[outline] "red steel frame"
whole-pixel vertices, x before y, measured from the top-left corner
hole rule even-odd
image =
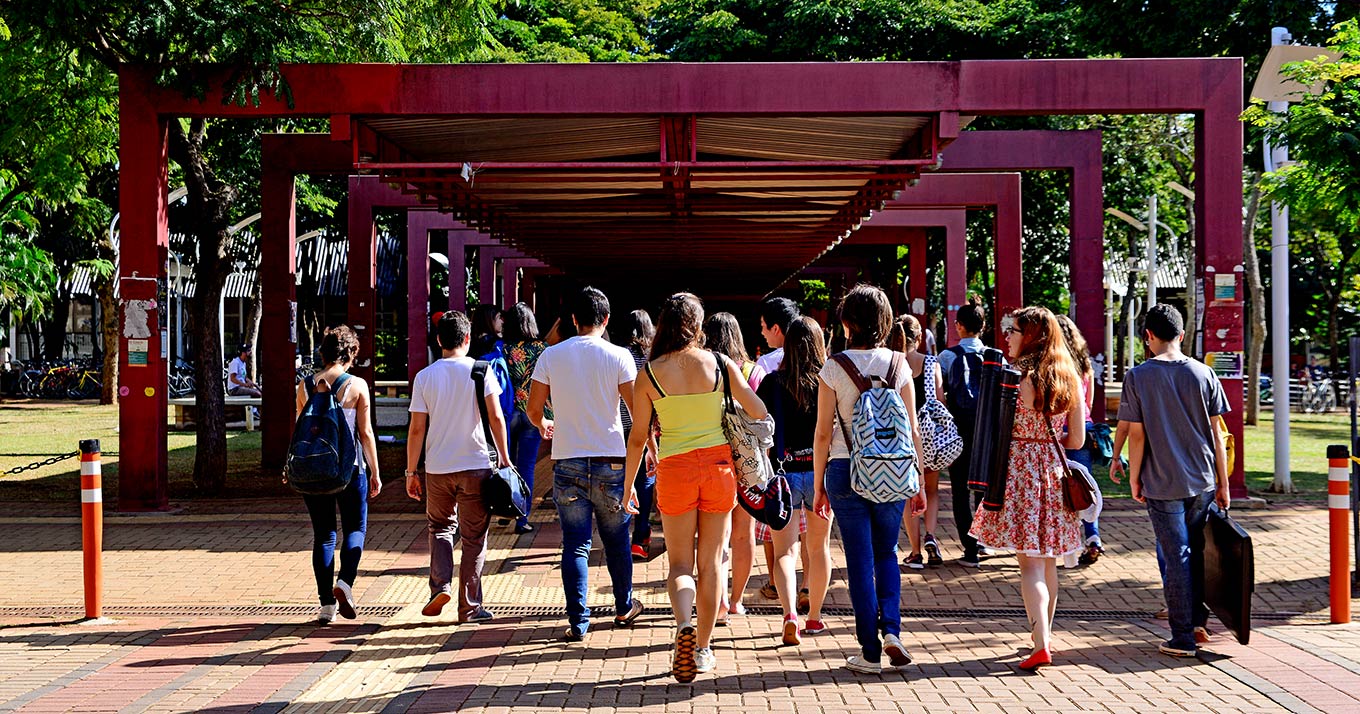
[[[559,65],[285,65],[280,69],[292,89],[288,101],[263,95],[258,104],[237,105],[223,102],[228,69],[205,69],[206,96],[196,99],[154,84],[154,68],[128,65],[120,69],[120,144],[121,280],[164,279],[168,242],[168,122],[177,117],[332,117],[332,137],[347,142],[351,115],[497,116],[714,114],[784,116],[940,113],[942,121],[961,115],[1033,115],[1119,113],[1190,113],[1196,115],[1197,270],[1204,279],[1205,351],[1243,351],[1241,203],[1243,75],[1241,58],[1187,58],[1183,59],[973,61],[908,63],[867,63]],[[150,510],[167,508],[165,360],[161,358],[160,324],[152,310],[146,368],[128,369],[126,344],[120,354],[120,427],[124,453],[142,455],[120,463],[119,509]],[[1230,401],[1229,428],[1242,444],[1240,376],[1223,380]],[[1232,297],[1216,300],[1215,274],[1234,276]],[[1244,494],[1240,449],[1233,470],[1233,494]],[[352,274],[372,266],[351,262]]]
[[[909,277],[908,286],[909,298],[928,300],[928,288],[926,281],[925,228],[944,227],[946,234],[945,276],[946,296],[946,311],[942,317],[946,323],[946,346],[957,344],[959,338],[954,324],[958,309],[966,298],[966,210],[962,208],[952,209],[948,208],[929,209],[896,209],[893,213],[894,228],[867,224],[849,238],[846,242],[856,245],[875,244],[908,245]]]

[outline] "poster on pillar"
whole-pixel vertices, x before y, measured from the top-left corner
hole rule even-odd
[[[123,367],[144,367],[150,365],[150,355],[161,350],[161,345],[152,342],[161,342],[160,318],[157,280],[149,278],[126,277],[121,279],[119,293],[122,332],[120,336],[122,361]]]

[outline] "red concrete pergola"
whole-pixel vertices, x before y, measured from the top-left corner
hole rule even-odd
[[[124,302],[154,298],[154,280],[163,280],[167,245],[168,122],[177,117],[318,117],[331,119],[331,138],[351,150],[351,169],[376,173],[414,189],[420,202],[456,211],[459,218],[554,266],[573,273],[665,259],[652,272],[673,278],[700,273],[717,285],[766,292],[785,280],[937,160],[939,150],[957,137],[961,117],[995,114],[1188,113],[1196,115],[1197,268],[1205,280],[1205,350],[1241,352],[1242,334],[1240,210],[1242,62],[1235,58],[1208,59],[983,61],[906,63],[547,65],[284,65],[280,70],[292,89],[288,101],[265,95],[258,105],[238,106],[222,102],[227,70],[202,69],[209,91],[199,100],[155,85],[150,67],[124,67],[120,72],[120,207],[122,216],[121,293]],[[128,366],[126,343],[122,353],[120,430],[126,458],[120,466],[119,508],[127,511],[167,507],[165,451],[166,400],[160,329],[152,309],[143,365]],[[572,141],[557,142],[551,160],[525,159],[525,130],[540,126]],[[266,284],[266,318],[289,312],[289,289]],[[1231,430],[1240,437],[1241,377],[1227,380]],[[270,201],[264,209],[291,234],[293,206]],[[490,131],[522,141],[498,153],[478,142]],[[1236,288],[1229,298],[1210,275],[1232,276]],[[432,126],[443,139],[436,146],[417,137]],[[815,148],[813,159],[794,158],[797,145]],[[351,261],[351,281],[373,267]],[[865,149],[839,138],[861,136]],[[1240,451],[1234,484],[1241,491]]]

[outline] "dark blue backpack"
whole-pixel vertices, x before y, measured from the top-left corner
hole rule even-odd
[[[955,354],[955,359],[951,362],[949,371],[945,378],[946,386],[946,405],[955,416],[961,413],[976,414],[983,362],[981,353],[969,350],[961,345],[956,345],[946,350]]]
[[[305,495],[325,495],[339,493],[347,487],[356,470],[356,439],[335,396],[349,380],[349,374],[343,374],[336,378],[327,392],[317,392],[315,386],[315,376],[308,376],[304,381],[308,400],[299,418],[290,444],[286,466],[288,482],[297,491]]]
[[[489,363],[489,371],[494,374],[501,388],[499,399],[507,425],[515,408],[515,390],[512,384],[507,362],[504,356],[503,343],[498,341],[493,349],[479,359]]]

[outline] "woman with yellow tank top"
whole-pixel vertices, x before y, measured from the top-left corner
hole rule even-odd
[[[678,681],[687,682],[717,666],[710,643],[723,588],[718,566],[730,526],[729,514],[735,506],[736,486],[731,454],[722,430],[724,372],[735,401],[751,416],[762,419],[768,412],[731,360],[703,349],[703,305],[694,294],[679,293],[667,299],[660,312],[649,362],[634,384],[634,423],[647,424],[655,414],[662,432],[655,494],[666,540],[669,569],[667,586],[677,627],[671,671]],[[639,467],[647,440],[646,430],[636,429],[630,434],[625,473],[633,473]],[[631,513],[636,511],[635,494],[629,484],[626,502]]]

